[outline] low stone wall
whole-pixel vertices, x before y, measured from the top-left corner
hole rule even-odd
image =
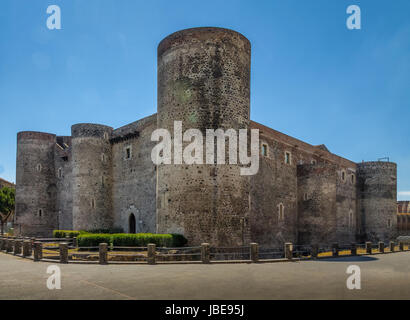
[[[0,251],[24,258],[28,258],[34,261],[57,261],[61,263],[97,263],[101,264],[118,263],[143,263],[147,264],[176,263],[248,263],[267,262],[290,261],[306,259],[317,259],[333,257],[348,256],[382,254],[404,251],[410,251],[410,237],[398,238],[399,241],[386,243],[382,242],[374,243],[370,242],[345,244],[334,243],[327,245],[296,245],[286,242],[282,248],[271,248],[261,247],[256,243],[252,243],[248,246],[228,247],[211,247],[207,242],[195,247],[167,248],[157,248],[155,244],[150,244],[146,247],[114,247],[104,243],[96,247],[78,247],[75,238],[57,239],[50,238],[44,239],[9,237],[0,237]]]

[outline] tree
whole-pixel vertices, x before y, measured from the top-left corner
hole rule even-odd
[[[13,215],[15,207],[15,190],[12,188],[6,187],[4,187],[0,189],[0,216],[1,230],[1,234],[3,234],[4,229],[4,225],[11,216]]]

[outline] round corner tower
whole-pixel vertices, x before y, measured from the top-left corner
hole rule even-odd
[[[52,235],[52,231],[58,227],[58,216],[56,212],[56,199],[57,191],[54,164],[54,148],[56,141],[56,136],[53,134],[29,131],[24,131],[17,134],[16,187],[16,197],[15,230],[16,234],[26,236],[34,236],[49,237]]]
[[[363,162],[357,164],[358,201],[358,205],[362,228],[361,232],[367,240],[374,241],[387,241],[392,239],[396,236],[397,218],[397,167],[396,163],[379,161]]]
[[[87,230],[108,229],[112,228],[113,221],[112,212],[112,199],[111,195],[112,177],[112,156],[110,139],[113,129],[108,126],[96,124],[76,124],[71,127],[72,135],[72,151],[73,201],[73,230]]]
[[[234,129],[238,135],[238,129],[248,129],[250,109],[250,78],[251,46],[249,41],[241,34],[231,30],[220,28],[204,27],[183,30],[172,34],[161,41],[158,47],[158,109],[157,122],[158,128],[168,130],[175,142],[174,121],[182,121],[182,134],[189,129],[200,129],[204,142],[203,163],[205,163],[205,143],[206,129]],[[248,241],[249,229],[247,223],[249,211],[249,177],[240,176],[239,165],[229,165],[226,152],[225,164],[175,164],[174,148],[172,148],[172,165],[159,165],[157,169],[157,232],[162,233],[180,233],[185,235],[191,244],[206,242],[216,245],[238,245]],[[183,148],[189,143],[183,142]]]

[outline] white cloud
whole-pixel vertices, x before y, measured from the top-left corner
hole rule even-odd
[[[401,191],[397,193],[399,194],[397,195],[402,196],[410,196],[410,191]]]

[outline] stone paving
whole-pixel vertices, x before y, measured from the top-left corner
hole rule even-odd
[[[0,252],[0,299],[165,299],[374,299],[410,299],[410,251],[391,254],[356,257],[350,257],[312,261],[250,264],[218,264],[204,265],[200,264],[172,265],[122,265],[54,264],[61,268],[62,280],[60,290],[49,290],[45,284],[50,275],[46,273],[47,267],[53,263],[35,262]],[[346,270],[349,265],[358,265],[361,269],[361,290],[347,290],[346,283],[348,276]]]

